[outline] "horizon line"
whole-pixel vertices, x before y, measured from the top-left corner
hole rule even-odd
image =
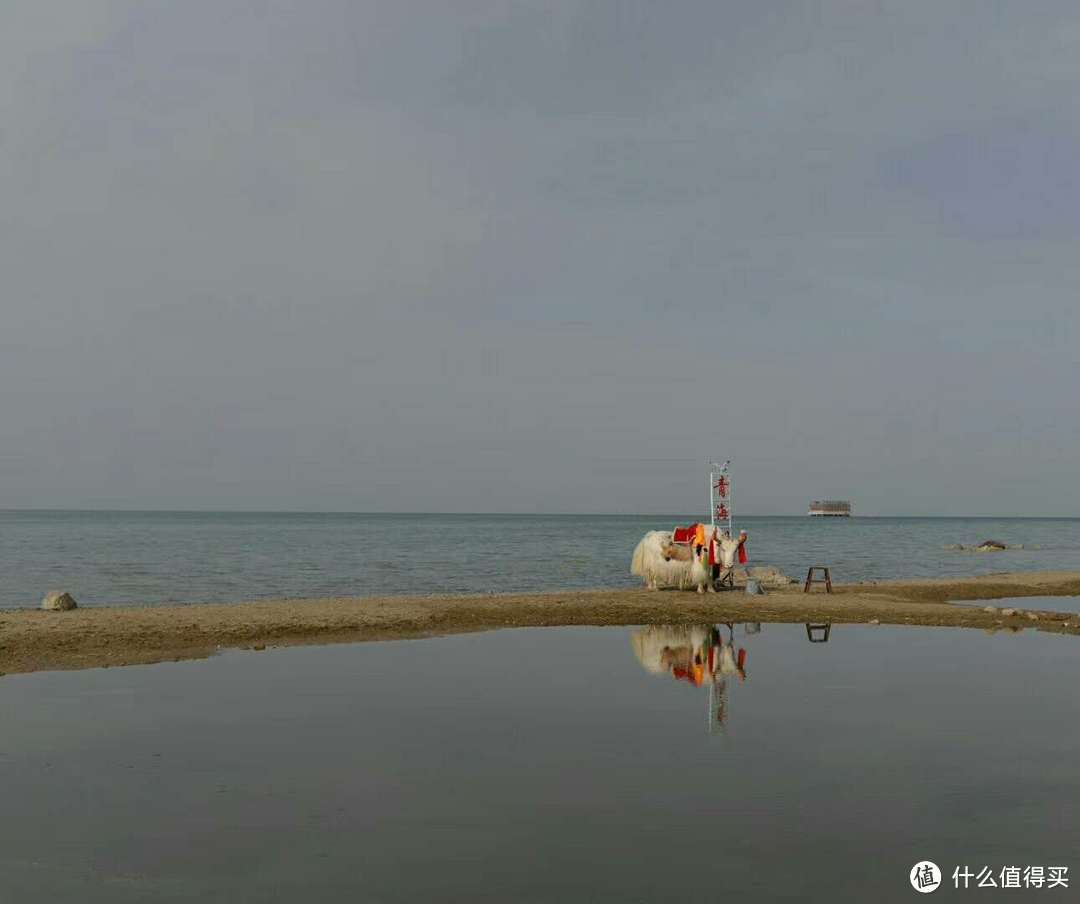
[[[549,517],[670,517],[685,518],[689,516],[686,512],[529,512],[501,511],[459,511],[314,509],[152,508],[48,507],[0,507],[0,514],[66,513],[79,514],[185,514],[286,515],[437,516]],[[856,514],[840,517],[811,516],[803,513],[743,513],[734,517],[765,518],[804,518],[823,521],[898,518],[1013,520],[1079,520],[1080,515],[1028,515],[916,514]]]

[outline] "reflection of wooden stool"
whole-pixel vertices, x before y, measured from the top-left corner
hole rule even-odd
[[[831,629],[831,623],[825,624],[817,624],[805,623],[808,641],[812,643],[824,643],[828,642]]]
[[[811,566],[808,570],[806,580],[804,587],[804,593],[810,592],[811,584],[816,583],[821,584],[825,584],[827,593],[832,593],[832,588],[830,570],[828,566]],[[815,579],[813,575],[815,571],[820,571],[825,577]]]

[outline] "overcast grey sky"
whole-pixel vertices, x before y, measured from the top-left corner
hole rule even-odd
[[[701,506],[707,457],[734,457],[742,513],[800,513],[812,497],[843,496],[865,514],[1080,514],[1080,7],[1071,2],[497,2],[305,0],[4,0],[0,32],[0,507],[95,507],[502,511],[693,511]]]

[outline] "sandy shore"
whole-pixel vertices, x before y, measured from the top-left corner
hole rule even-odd
[[[931,625],[988,629],[1031,628],[1080,634],[1080,615],[1018,608],[1013,614],[947,604],[948,600],[1080,594],[1080,572],[1018,572],[970,578],[834,585],[835,592],[803,594],[801,586],[752,597],[739,591],[701,595],[684,592],[651,592],[635,589],[481,595],[405,596],[263,601],[142,607],[93,607],[63,613],[32,610],[0,611],[0,674],[124,665],[206,657],[221,649],[410,638],[523,626],[614,625],[739,622],[813,622]]]

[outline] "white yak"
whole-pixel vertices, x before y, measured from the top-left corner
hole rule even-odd
[[[706,545],[699,556],[686,546],[674,543],[672,531],[651,531],[644,536],[635,549],[631,564],[631,573],[640,576],[650,590],[665,588],[687,589],[694,588],[700,593],[714,590],[708,562],[708,550],[709,530],[715,539],[714,554],[723,570],[732,568],[740,541],[714,527],[707,527]]]

